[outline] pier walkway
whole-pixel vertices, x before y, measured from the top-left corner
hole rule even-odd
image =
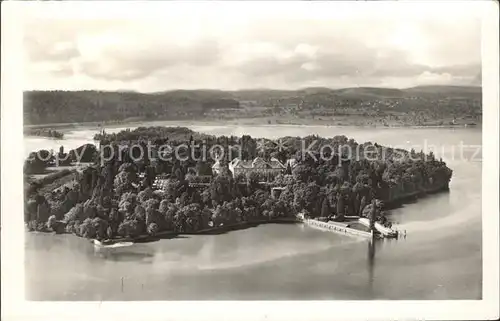
[[[372,238],[372,233],[355,229],[348,227],[348,223],[336,222],[332,221],[324,222],[312,219],[303,219],[303,223],[315,228],[340,234],[366,238]]]

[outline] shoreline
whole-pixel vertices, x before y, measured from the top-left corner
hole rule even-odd
[[[153,242],[161,240],[191,235],[219,235],[234,231],[242,230],[258,226],[262,224],[297,224],[301,223],[313,227],[318,226],[321,230],[326,228],[321,225],[326,223],[319,220],[309,219],[305,220],[294,217],[280,217],[282,218],[262,219],[252,221],[240,222],[223,226],[207,228],[198,231],[188,232],[163,231],[154,235],[144,234],[134,237],[121,237],[110,239],[111,243],[110,245],[122,242],[145,243]],[[383,201],[385,210],[390,210],[396,208],[419,198],[429,195],[449,191],[449,185],[423,191],[419,191],[402,195],[397,199],[390,201]],[[356,236],[361,236],[366,238],[369,233],[355,228],[351,228],[331,225],[325,229],[331,232],[335,230],[341,234],[347,233]],[[77,234],[64,231],[60,232],[43,229],[45,230],[26,231],[30,233],[37,232],[35,233],[65,234],[76,236],[76,237],[89,240],[93,242],[94,238],[86,238]],[[66,224],[63,220],[59,223]],[[102,248],[106,248],[105,244]]]
[[[290,123],[282,122],[266,123],[267,118],[261,119],[263,120],[258,122],[259,118],[242,118],[241,119],[211,120],[142,120],[103,122],[54,123],[40,124],[27,124],[23,125],[24,129],[56,129],[65,130],[78,129],[82,128],[99,130],[109,128],[138,127],[147,127],[152,125],[169,127],[182,126],[244,126],[267,127],[292,127],[296,126],[311,127],[356,128],[391,129],[406,129],[410,128],[415,129],[440,128],[447,129],[482,129],[482,123],[473,125],[463,124],[450,125],[422,124],[393,124],[389,125],[369,124],[359,124],[352,119],[350,124],[338,123],[332,123],[310,119],[305,119],[301,121]],[[27,134],[24,137],[40,137]],[[345,121],[349,122],[349,117]]]
[[[264,220],[264,219],[253,221],[241,222],[233,224],[204,229],[194,232],[184,232],[166,231],[160,232],[155,235],[142,234],[136,237],[120,237],[111,239],[112,243],[126,242],[145,243],[157,241],[162,239],[173,238],[180,236],[193,235],[218,235],[234,231],[255,227],[264,224],[297,224],[302,222],[295,218],[276,218],[274,219]],[[26,231],[29,233],[43,233],[65,235],[71,235],[81,239],[94,240],[92,239],[83,237],[76,234],[67,232],[57,233],[53,231],[45,230],[47,231]]]
[[[398,198],[391,200],[387,200],[381,199],[384,205],[384,210],[389,210],[397,208],[402,205],[410,203],[414,200],[426,197],[426,196],[435,194],[439,193],[450,192],[449,184],[445,185],[429,189],[425,189],[413,192],[400,195]]]

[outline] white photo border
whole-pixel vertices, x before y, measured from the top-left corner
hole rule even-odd
[[[2,2],[1,39],[2,43],[1,126],[1,248],[2,320],[73,320],[81,319],[128,320],[153,319],[194,320],[204,319],[217,320],[328,320],[337,319],[344,320],[391,319],[460,320],[491,319],[498,318],[499,283],[499,144],[499,97],[498,32],[499,6],[497,1],[468,1],[481,8],[482,24],[483,148],[482,202],[483,246],[483,300],[473,300],[363,301],[205,301],[177,302],[173,301],[123,302],[32,302],[24,300],[24,243],[22,165],[23,156],[22,111],[23,66],[22,33],[22,20],[28,10],[34,10],[38,6],[53,6],[52,15],[67,16],[70,12],[93,18],[100,16],[109,18],[111,14],[126,16],[134,16],[148,9],[171,5],[192,5],[210,7],[216,5],[219,10],[257,10],[279,6],[285,14],[291,10],[307,10],[306,6],[325,6],[324,14],[334,11],[338,14],[345,10],[368,8],[377,4],[366,2],[289,2],[285,1],[244,3],[230,2],[202,2],[192,3],[115,1],[91,2],[46,2]],[[454,6],[454,1],[439,2],[435,1],[421,6],[433,7],[441,5]],[[389,8],[402,4],[393,1],[384,4]]]

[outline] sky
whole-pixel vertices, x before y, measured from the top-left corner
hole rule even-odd
[[[277,2],[187,2],[97,3],[43,2],[31,3],[22,14],[23,36],[24,90],[128,90],[151,92],[178,89],[214,89],[231,90],[260,88],[293,89],[308,87],[328,87],[335,88],[363,86],[404,88],[420,85],[470,85],[481,72],[481,37],[480,10],[470,2],[456,3],[449,1],[441,3],[427,2],[398,3],[394,2]]]

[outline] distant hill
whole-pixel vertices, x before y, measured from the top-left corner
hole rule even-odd
[[[475,86],[418,86],[410,88],[403,90],[408,94],[418,96],[422,96],[431,97],[435,96],[455,98],[474,98],[481,97],[482,93],[482,88]]]
[[[150,94],[131,92],[74,91],[32,91],[24,92],[24,120],[25,124],[107,121],[122,120],[134,117],[149,119],[154,119],[160,116],[174,119],[185,118],[201,115],[208,110],[215,108],[239,108],[239,101],[231,98],[231,94],[205,91],[180,91]]]
[[[350,88],[335,90],[334,93],[340,96],[358,98],[397,98],[404,97],[405,93],[403,90],[391,88],[362,87],[353,87],[355,88]]]
[[[458,97],[481,95],[481,88],[476,86],[420,86],[404,89],[389,88],[369,87],[357,87],[337,89],[332,89],[321,87],[314,87],[297,90],[270,90],[266,89],[256,90],[244,90],[231,92],[234,99],[247,100],[256,100],[265,98],[270,99],[288,98],[297,97],[306,98],[311,95],[327,95],[332,98],[343,99],[379,99],[402,98],[417,95],[424,97],[431,97],[437,95],[443,96]]]
[[[304,103],[307,108],[315,108],[320,105],[330,109],[345,106],[352,108],[359,108],[359,104],[363,101],[378,101],[390,99],[403,99],[413,97],[418,97],[430,100],[446,98],[481,101],[481,87],[473,86],[419,86],[405,89],[365,87],[359,87],[339,89],[332,89],[321,87],[314,87],[297,90],[284,90],[258,89],[231,91],[211,90],[179,90],[151,93],[141,93],[130,91],[111,92],[97,91],[28,91],[24,93],[24,118],[25,124],[35,124],[81,122],[122,120],[132,118],[156,119],[160,117],[164,119],[192,119],[202,117],[205,113],[215,109],[238,109],[243,102],[247,106],[257,106],[270,107]]]

